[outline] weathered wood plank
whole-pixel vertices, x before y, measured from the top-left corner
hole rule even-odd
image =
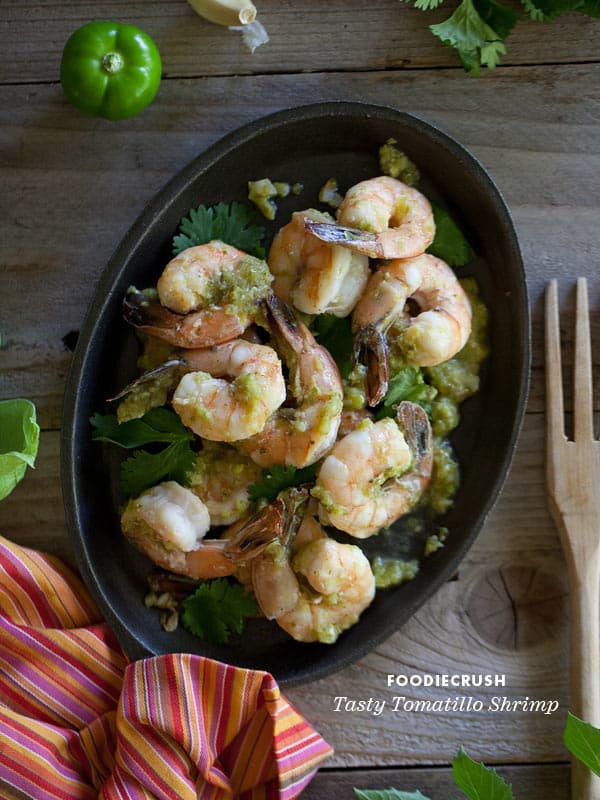
[[[409,792],[420,791],[433,800],[463,800],[464,796],[457,788],[450,769],[439,768],[435,769],[407,768],[399,770],[361,770],[346,772],[335,770],[322,769],[302,795],[303,800],[350,800],[354,799],[353,787],[361,789],[384,789],[392,787]],[[496,771],[512,786],[515,797],[530,800],[566,800],[570,797],[569,788],[569,766],[565,764],[555,765],[537,765],[500,767]]]
[[[272,40],[252,55],[243,45],[239,36],[197,17],[183,0],[154,0],[145,3],[108,0],[100,2],[58,3],[34,1],[4,0],[0,31],[0,44],[4,55],[0,73],[0,82],[28,83],[57,81],[62,49],[70,33],[92,19],[114,19],[135,24],[153,36],[161,51],[165,76],[176,77],[329,71],[451,66],[460,69],[457,54],[433,36],[427,27],[448,17],[454,5],[425,14],[396,0],[379,0],[366,4],[360,0],[331,0],[326,4],[312,0],[299,3],[288,0],[262,0],[258,5],[260,17]],[[509,39],[505,64],[565,63],[597,60],[598,21],[579,14],[569,14],[557,24],[543,25],[526,20],[519,23]]]
[[[288,696],[337,750],[330,766],[394,766],[412,763],[449,763],[461,743],[473,757],[491,762],[557,761],[566,759],[561,735],[568,706],[567,647],[565,567],[557,536],[547,509],[544,489],[543,418],[531,413],[526,418],[513,468],[502,494],[483,531],[454,577],[397,633],[360,662],[338,673],[305,687],[289,689]],[[43,548],[70,559],[72,551],[65,528],[59,481],[58,432],[43,433],[38,466],[0,506],[0,533],[25,545]],[[394,696],[406,696],[408,700],[435,701],[473,696],[488,705],[493,698],[557,700],[561,707],[551,715],[511,710],[506,712],[449,710],[393,711]],[[443,674],[505,674],[505,688],[387,688],[387,673],[406,675]],[[336,711],[336,698],[386,700],[386,709],[378,716],[366,711]]]
[[[600,65],[511,69],[474,81],[457,72],[310,75],[170,81],[155,104],[142,117],[116,125],[84,117],[65,104],[58,86],[0,86],[0,163],[3,191],[0,197],[2,250],[0,260],[5,289],[0,316],[4,344],[0,352],[1,396],[26,396],[36,401],[44,428],[60,426],[63,387],[70,356],[62,340],[66,333],[79,328],[98,276],[125,231],[155,192],[192,158],[225,133],[264,113],[319,100],[353,99],[399,106],[437,124],[472,150],[495,178],[513,213],[523,249],[534,321],[534,373],[530,410],[542,409],[541,354],[541,297],[548,278],[560,277],[563,298],[569,298],[569,275],[595,276],[600,257],[597,178],[600,165]],[[592,309],[600,301],[600,283],[591,283]],[[599,320],[593,331],[600,347]]]

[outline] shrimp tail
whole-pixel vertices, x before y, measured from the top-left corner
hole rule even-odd
[[[170,369],[186,366],[186,360],[177,358],[171,359],[156,367],[145,372],[128,384],[117,394],[107,399],[107,403],[119,400],[134,391],[148,382],[158,375]]]
[[[149,297],[143,292],[134,287],[129,287],[123,302],[123,316],[126,322],[136,328],[158,337],[173,344],[178,344],[178,334],[182,323],[185,319],[185,315],[176,314],[160,304],[158,300]]]
[[[367,369],[367,378],[366,383],[368,404],[373,407],[382,401],[388,389],[389,375],[389,350],[385,334],[377,324],[371,324],[358,331],[355,337],[353,355],[354,363],[364,364]]]
[[[129,287],[123,302],[123,318],[134,327],[179,348],[188,349],[196,349],[209,347],[233,340],[243,334],[247,326],[247,322],[220,306],[215,306],[199,311],[180,314],[173,311],[134,287]]]
[[[318,223],[307,220],[304,226],[316,237],[325,242],[347,247],[354,251],[373,258],[384,258],[384,250],[378,234],[363,230],[330,223]]]
[[[302,350],[302,338],[299,329],[299,321],[291,306],[286,303],[276,295],[269,295],[264,302],[267,320],[271,334],[279,344],[283,344],[297,353]]]
[[[413,457],[413,465],[410,472],[422,479],[430,479],[433,463],[433,436],[431,426],[426,412],[420,405],[407,401],[402,401],[397,407],[397,421],[404,434],[409,448]]]
[[[294,536],[303,516],[298,512],[308,499],[309,493],[305,487],[289,489],[281,492],[275,500],[249,517],[243,525],[227,543],[226,554],[233,559],[243,561],[253,558],[261,553],[268,545],[277,540],[284,544],[288,542]]]

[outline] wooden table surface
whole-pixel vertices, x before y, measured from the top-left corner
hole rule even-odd
[[[0,209],[1,329],[0,398],[26,397],[36,402],[42,435],[37,467],[0,506],[0,532],[15,541],[72,559],[60,491],[59,458],[62,394],[71,355],[68,345],[81,325],[97,279],[116,245],[148,200],[175,173],[212,142],[246,122],[273,111],[320,100],[363,100],[395,106],[440,126],[471,150],[490,172],[504,194],[515,220],[525,260],[533,322],[532,389],[514,463],[507,483],[478,540],[454,577],[398,632],[363,660],[328,678],[286,693],[336,750],[305,794],[307,798],[352,797],[351,786],[419,788],[435,800],[459,797],[447,766],[461,744],[475,758],[496,765],[511,779],[517,798],[555,800],[569,797],[567,756],[561,736],[569,703],[566,648],[568,619],[564,563],[545,499],[543,437],[542,293],[549,278],[559,278],[562,301],[571,309],[574,277],[588,276],[593,312],[600,299],[600,22],[575,13],[545,25],[522,21],[510,39],[503,67],[473,80],[458,67],[454,51],[441,45],[426,29],[445,12],[422,13],[395,0],[262,1],[259,14],[272,40],[251,56],[236,35],[196,17],[183,0],[71,2],[3,0],[0,24]],[[66,103],[58,80],[60,53],[70,32],[94,17],[135,23],[152,34],[163,55],[164,79],[154,104],[133,120],[111,123],[82,115]],[[491,696],[558,700],[557,713],[439,711],[382,713],[335,711],[335,698],[391,700],[398,693],[416,700],[470,694],[487,702]],[[504,689],[387,689],[386,674],[495,673],[507,675]],[[593,334],[600,347],[597,312]]]

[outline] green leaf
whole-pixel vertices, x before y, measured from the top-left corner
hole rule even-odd
[[[547,21],[570,11],[582,10],[584,3],[580,0],[522,0],[524,7],[532,19],[538,21]]]
[[[582,4],[574,9],[579,12],[596,18],[600,17],[600,0],[585,0]]]
[[[340,318],[332,314],[322,314],[317,316],[313,322],[313,332],[319,344],[327,349],[338,366],[342,378],[347,378],[352,369],[352,358],[354,343],[350,317]]]
[[[9,495],[24,476],[27,466],[33,468],[38,450],[40,429],[36,421],[36,410],[34,404],[24,399],[0,400],[0,500]]]
[[[174,255],[192,246],[204,244],[216,239],[260,258],[264,258],[264,249],[261,243],[265,232],[263,227],[255,224],[255,213],[249,206],[234,201],[230,204],[220,203],[209,207],[202,205],[195,209],[191,209],[188,217],[181,220],[179,233],[173,238],[173,251]]]
[[[431,800],[419,791],[411,792],[402,791],[392,788],[384,790],[361,790],[354,787],[354,793],[359,800]]]
[[[440,7],[444,0],[416,0],[414,4],[415,8],[425,11],[434,9]]]
[[[250,500],[254,501],[262,499],[272,502],[282,490],[292,487],[314,482],[316,478],[316,464],[299,469],[292,466],[275,465],[262,470],[262,479],[249,486],[248,493]]]
[[[494,0],[474,0],[474,4],[477,11],[486,24],[490,26],[503,41],[511,32],[519,18],[518,14],[510,8]]]
[[[448,212],[432,202],[432,207],[436,229],[435,237],[427,252],[443,260],[452,267],[462,266],[470,262],[474,257],[474,252],[461,230]]]
[[[129,496],[136,496],[145,490],[165,480],[173,480],[183,485],[188,485],[188,474],[194,468],[195,454],[191,447],[188,439],[171,442],[169,446],[157,453],[152,453],[142,450],[138,450],[121,464],[121,485],[124,493]]]
[[[92,437],[95,441],[103,441],[113,443],[124,448],[131,449],[155,442],[172,442],[182,440],[189,440],[193,438],[192,434],[186,429],[177,414],[165,407],[151,409],[142,418],[119,423],[115,415],[106,415],[94,414],[89,421],[94,429]]]
[[[574,756],[597,775],[600,775],[600,730],[592,725],[581,720],[581,719],[569,712],[563,738],[565,745],[570,752]]]
[[[389,381],[388,390],[376,415],[377,420],[387,417],[395,417],[397,404],[405,400],[422,405],[429,414],[431,409],[430,404],[438,392],[433,386],[425,383],[422,370],[417,367],[405,367],[396,373]]]
[[[462,748],[454,759],[452,766],[453,775],[456,783],[470,800],[515,800],[511,786],[500,777],[495,770],[488,768],[483,763],[474,762]]]
[[[488,25],[480,15],[474,5],[473,0],[463,0],[452,15],[445,21],[430,26],[430,30],[445,43],[457,49],[466,69],[476,74],[481,66],[495,67],[499,60],[499,56],[506,52],[500,35]]]
[[[184,627],[194,635],[213,643],[219,644],[228,642],[232,631],[239,634],[243,631],[246,619],[257,615],[258,609],[252,594],[247,592],[238,584],[232,584],[223,578],[201,584],[195,592],[184,600],[181,621]]]

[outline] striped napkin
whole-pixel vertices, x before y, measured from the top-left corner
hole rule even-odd
[[[237,668],[194,655],[169,655],[133,662],[128,660],[78,576],[56,558],[18,546],[0,537],[0,795],[3,800],[93,800],[197,800],[263,800],[296,798],[333,750],[281,694],[277,683],[268,673]]]

